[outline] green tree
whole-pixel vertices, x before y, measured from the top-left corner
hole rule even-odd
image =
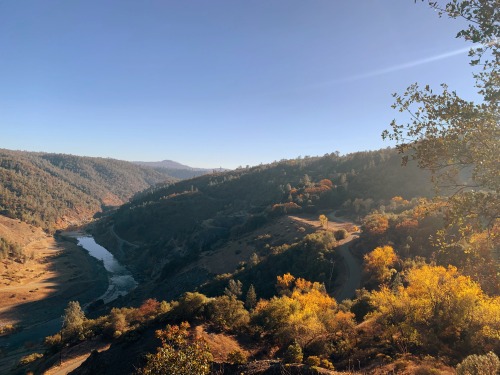
[[[154,354],[148,354],[146,358],[146,365],[137,372],[142,375],[157,375],[172,374],[195,375],[210,374],[210,364],[213,358],[206,343],[203,339],[195,337],[189,337],[189,324],[185,322],[178,326],[173,326],[167,325],[165,330],[160,330],[156,331],[156,336],[161,340],[162,344]]]
[[[228,283],[228,287],[225,288],[224,293],[226,295],[231,297],[232,296],[236,298],[240,297],[242,294],[242,285],[241,281],[232,279],[230,279]]]
[[[73,338],[83,334],[84,324],[86,320],[85,315],[78,301],[70,301],[64,313],[63,318],[63,324],[62,329],[64,336]]]
[[[248,310],[252,310],[256,306],[257,302],[257,296],[253,284],[251,284],[246,295],[245,306]]]
[[[208,312],[209,320],[218,330],[236,330],[248,324],[250,319],[248,311],[245,309],[242,301],[237,300],[235,296],[230,296],[225,295],[214,298],[208,305]]]
[[[493,240],[498,239],[500,211],[500,169],[498,165],[498,155],[500,155],[500,129],[499,125],[500,113],[499,101],[500,97],[500,6],[498,0],[453,0],[442,6],[440,2],[427,0],[428,4],[438,12],[440,16],[445,15],[451,18],[464,18],[469,24],[467,28],[458,32],[457,37],[476,44],[470,49],[471,64],[474,68],[475,87],[482,98],[480,103],[464,100],[454,91],[450,91],[444,83],[438,91],[428,86],[422,87],[417,83],[410,85],[404,94],[394,94],[395,100],[393,107],[401,112],[410,113],[410,122],[400,123],[395,120],[391,123],[392,130],[383,132],[383,137],[395,140],[399,151],[403,154],[403,165],[410,159],[416,160],[419,166],[431,171],[437,187],[443,187],[454,194],[450,197],[447,215],[449,223],[459,229],[461,236],[457,237],[457,242],[472,230],[491,230]]]
[[[485,355],[471,355],[466,358],[457,366],[456,371],[457,375],[483,375],[498,374],[500,370],[500,361],[497,355],[492,352],[490,352]]]
[[[302,349],[298,343],[298,342],[294,340],[294,342],[288,346],[287,350],[285,351],[284,358],[284,362],[287,363],[302,363],[303,359],[303,354]]]

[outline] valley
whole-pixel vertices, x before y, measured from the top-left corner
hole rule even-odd
[[[440,330],[435,338],[419,336],[420,345],[392,330],[388,321],[410,316],[408,324],[419,330],[429,324],[404,309],[428,297],[417,283],[441,275],[430,288],[443,288],[439,281],[447,279],[454,289],[448,292],[461,303],[462,294],[475,299],[474,308],[483,311],[474,322],[461,322],[463,329],[476,330],[474,338],[454,339],[467,347],[473,341],[494,349],[497,342],[487,333],[496,330],[495,299],[500,286],[490,262],[488,244],[480,237],[473,241],[479,250],[462,254],[456,252],[445,258],[431,239],[444,222],[445,197],[430,198],[432,188],[427,173],[413,166],[401,168],[397,152],[388,149],[341,156],[334,154],[314,158],[289,160],[232,171],[216,172],[173,183],[160,182],[131,195],[127,202],[115,207],[103,206],[91,216],[88,212],[80,225],[54,231],[1,215],[0,235],[3,247],[0,319],[5,334],[0,339],[0,371],[13,374],[29,371],[51,374],[128,374],[147,365],[144,353],[154,353],[161,343],[157,331],[167,328],[162,335],[185,335],[188,343],[209,343],[202,355],[211,356],[211,373],[264,373],[289,367],[291,372],[333,373],[333,369],[351,372],[353,362],[373,374],[377,366],[388,372],[399,366],[410,369],[433,368],[448,374],[453,361],[422,357],[418,353],[432,354],[431,340],[437,340],[438,350],[460,360],[462,354]],[[307,356],[303,364],[285,363],[294,344]],[[400,306],[395,303],[407,293],[417,293]],[[403,344],[411,347],[404,362],[400,351]],[[466,280],[459,276],[450,264],[458,265]],[[105,187],[97,182],[93,195]],[[67,218],[77,218],[70,212],[60,211]],[[381,352],[393,359],[381,361]],[[15,200],[5,200],[15,208]],[[438,324],[454,324],[452,319]],[[436,258],[440,264],[427,262]]]

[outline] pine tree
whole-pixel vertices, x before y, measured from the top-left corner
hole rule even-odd
[[[245,307],[249,310],[251,310],[256,306],[257,302],[257,296],[253,284],[251,284],[248,290],[246,297],[245,303]]]

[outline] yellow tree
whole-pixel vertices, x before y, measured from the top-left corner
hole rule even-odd
[[[319,215],[319,220],[322,227],[326,229],[328,228],[328,219],[324,214],[320,214],[322,215]]]
[[[371,293],[371,303],[376,311],[372,314],[382,324],[384,333],[402,352],[417,349],[419,353],[440,354],[454,354],[457,358],[461,358],[477,348],[487,351],[498,346],[500,335],[500,299],[489,297],[483,293],[479,285],[466,276],[461,275],[456,268],[424,265],[410,270],[407,275],[408,287],[401,286],[396,292],[384,286],[381,291]]]
[[[260,301],[254,311],[253,321],[262,327],[264,331],[274,337],[280,345],[286,345],[295,339],[301,347],[306,348],[313,343],[327,341],[339,332],[339,326],[349,327],[348,321],[353,322],[353,314],[338,314],[336,301],[326,293],[325,287],[321,283],[307,281],[301,278],[295,279],[290,273],[278,278],[278,284],[283,286],[281,297],[274,297],[268,301]],[[339,319],[342,323],[338,323]]]
[[[383,246],[376,248],[371,252],[364,256],[364,271],[368,274],[370,278],[378,283],[384,283],[389,281],[391,277],[391,268],[395,263],[398,257],[391,246]]]

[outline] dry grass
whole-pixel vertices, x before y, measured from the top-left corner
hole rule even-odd
[[[216,274],[233,273],[241,262],[248,262],[253,253],[258,253],[259,249],[259,240],[264,239],[275,246],[287,243],[290,244],[298,241],[306,235],[322,229],[317,215],[296,215],[292,216],[284,216],[264,226],[241,237],[236,241],[232,240],[223,246],[214,251],[203,254],[198,261],[190,265],[185,269],[200,268],[205,268],[209,273]],[[333,232],[339,229],[347,229],[348,231],[354,226],[350,223],[338,223],[329,221],[327,230]],[[342,244],[351,240],[350,236],[338,244]]]

